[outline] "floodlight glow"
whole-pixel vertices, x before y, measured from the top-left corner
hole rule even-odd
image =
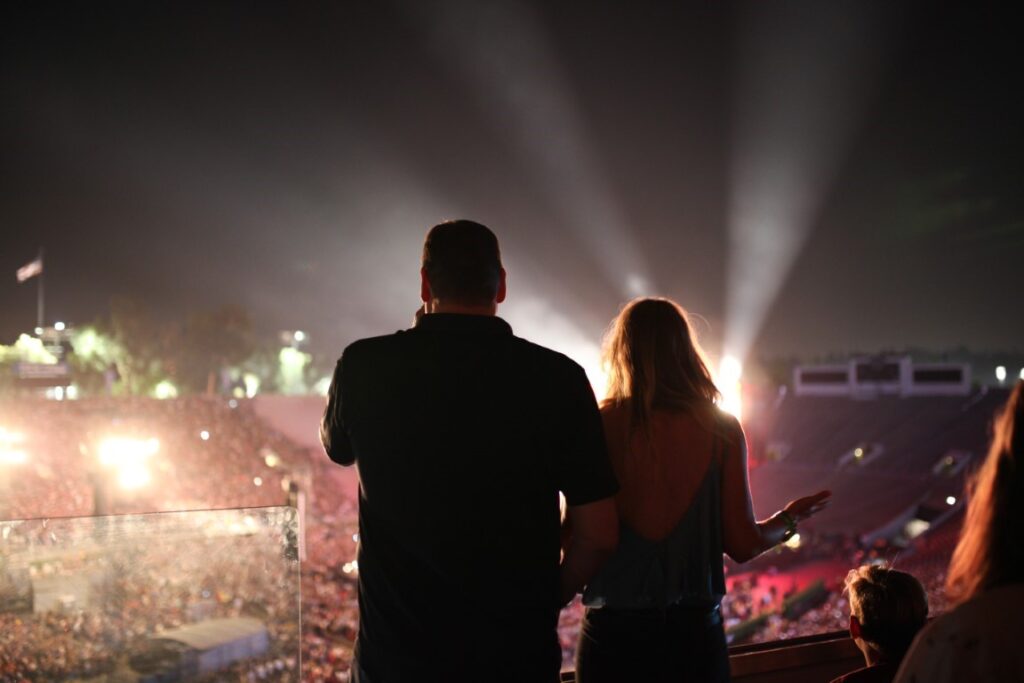
[[[0,464],[5,464],[12,465],[23,464],[27,461],[28,457],[26,452],[22,450],[8,448],[0,445]]]
[[[204,429],[199,432],[199,436],[201,440],[206,441],[210,440],[210,433],[209,431]]]
[[[151,476],[148,469],[140,462],[133,462],[120,467],[118,473],[118,482],[121,488],[127,490],[132,490],[140,488],[148,484],[151,480]]]
[[[858,447],[854,449],[853,454],[855,458],[859,459],[863,457],[864,456],[864,452],[863,448]]]
[[[1006,381],[1007,375],[1007,370],[1005,366],[1000,365],[996,367],[995,372],[996,379],[1001,383]]]
[[[24,441],[24,436],[22,433],[10,431],[3,427],[0,427],[0,444],[4,444],[8,445],[16,443],[20,443]]]
[[[154,455],[159,449],[159,442],[156,438],[142,439],[113,437],[106,439],[101,443],[98,450],[100,463],[105,466],[111,466],[120,468],[129,467]]]
[[[263,480],[261,477],[257,476],[253,478],[253,484],[257,487],[261,487],[263,484]]]
[[[178,394],[176,387],[170,380],[162,380],[154,387],[153,392],[154,397],[158,399],[167,399],[176,398]]]
[[[272,453],[268,453],[264,459],[266,465],[270,468],[274,468],[278,466],[281,462],[280,458],[276,454]]]
[[[949,495],[951,496],[947,496],[946,501],[947,505],[952,506],[956,504],[957,500],[955,496]]]
[[[259,377],[251,373],[245,373],[242,378],[245,386],[245,398],[253,398],[258,392],[260,385],[260,381]]]
[[[306,334],[300,330],[296,330],[293,335],[294,340],[297,342],[303,342],[306,338]]]
[[[65,329],[65,323],[59,321],[54,323],[54,329],[57,331],[64,331]]]
[[[736,357],[727,354],[720,362],[716,380],[716,384],[721,394],[721,399],[718,407],[725,412],[732,414],[738,419],[742,419],[742,385],[740,380],[742,375],[742,365]]]

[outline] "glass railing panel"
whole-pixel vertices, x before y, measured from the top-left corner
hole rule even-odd
[[[71,680],[152,683],[171,681],[298,681],[300,677],[300,581],[298,517],[293,507],[260,508],[0,522],[0,680],[60,681]]]

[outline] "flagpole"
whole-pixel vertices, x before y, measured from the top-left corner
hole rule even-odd
[[[40,247],[38,260],[43,267],[39,275],[37,295],[37,328],[42,331],[44,319],[44,290],[45,264],[43,264],[43,255],[44,251]]]

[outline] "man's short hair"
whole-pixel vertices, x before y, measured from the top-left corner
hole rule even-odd
[[[498,293],[502,266],[498,241],[493,232],[484,225],[468,220],[445,221],[435,226],[428,233],[423,246],[422,266],[429,280],[432,296],[436,299],[476,305],[485,305],[495,301]]]
[[[914,637],[926,621],[928,613],[927,596],[921,583],[912,575],[880,565],[864,565],[850,571],[844,581],[849,595],[851,613],[861,624],[861,638],[891,661],[899,661],[913,642]]]

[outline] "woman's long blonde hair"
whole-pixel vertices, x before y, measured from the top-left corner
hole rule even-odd
[[[1020,381],[1013,390],[1007,403],[995,421],[993,439],[988,455],[968,485],[969,503],[958,543],[951,559],[946,586],[948,597],[956,603],[964,602],[986,590],[1001,585],[1024,582],[1024,478],[1020,469],[1024,466],[1024,381]]]
[[[704,354],[692,332],[687,313],[680,305],[667,298],[637,298],[625,305],[610,327],[604,342],[604,359],[610,375],[605,403],[629,405],[631,419],[631,430],[648,428],[652,414],[657,409],[700,411],[711,406],[720,396],[708,369]]]

